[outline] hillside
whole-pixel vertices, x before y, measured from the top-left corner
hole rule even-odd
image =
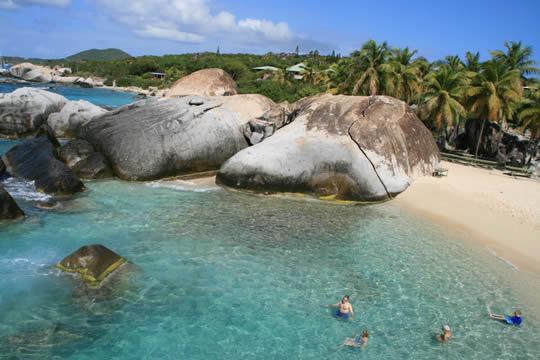
[[[65,58],[71,61],[105,61],[120,60],[128,58],[132,56],[122,50],[113,48],[108,49],[92,49],[80,52],[76,54],[70,56]]]

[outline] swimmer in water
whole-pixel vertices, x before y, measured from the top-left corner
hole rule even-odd
[[[442,342],[448,342],[452,337],[452,333],[450,328],[448,325],[444,325],[442,329],[443,331],[443,333],[442,334],[438,334],[436,335],[437,339],[438,340]]]
[[[340,318],[341,318],[348,321],[349,317],[354,317],[354,312],[352,304],[349,302],[350,298],[349,295],[345,295],[340,302],[330,305],[330,306],[339,308],[336,313],[335,315]]]
[[[344,346],[359,347],[363,347],[367,346],[368,342],[369,335],[367,330],[364,330],[361,335],[359,334],[350,338],[345,339],[344,343],[341,345]]]

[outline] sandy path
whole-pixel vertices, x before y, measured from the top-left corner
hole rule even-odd
[[[447,177],[440,178],[428,177],[417,179],[410,188],[394,200],[398,205],[418,212],[433,219],[464,230],[470,234],[469,239],[480,241],[501,256],[518,266],[540,274],[540,181],[510,177],[497,170],[488,170],[450,163],[442,162],[441,166],[449,170]]]

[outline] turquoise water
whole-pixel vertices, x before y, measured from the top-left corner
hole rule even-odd
[[[538,279],[491,256],[485,248],[471,247],[444,229],[402,210],[392,203],[364,207],[335,205],[303,200],[255,196],[184,183],[130,183],[118,181],[87,182],[88,192],[66,203],[60,213],[37,210],[30,205],[31,189],[19,187],[18,199],[29,215],[24,221],[0,226],[0,359],[22,358],[55,359],[413,359],[540,359],[540,321],[537,308],[530,306],[522,292],[524,283],[532,293],[538,295]],[[139,267],[115,293],[101,296],[79,292],[73,279],[49,267],[80,246],[98,242],[120,253]],[[518,329],[487,319],[487,306],[498,312],[520,307],[525,315],[525,325]],[[358,316],[351,322],[334,319],[326,305],[337,301],[345,294],[350,294]],[[366,349],[354,350],[338,347],[345,338],[366,328],[370,331],[370,342]],[[433,335],[444,323],[453,327],[455,339],[449,344],[437,344]],[[13,144],[0,142],[0,153]]]
[[[54,89],[49,89],[49,85],[45,84],[20,85],[16,84],[4,84],[0,83],[0,93],[6,93],[11,92],[18,88],[30,86],[57,93],[64,96],[70,100],[86,100],[100,106],[113,107],[113,108],[131,103],[136,100],[134,94],[130,93],[114,91],[100,88],[93,88],[89,89],[72,86],[55,86]]]

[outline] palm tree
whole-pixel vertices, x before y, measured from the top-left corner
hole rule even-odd
[[[530,96],[527,97],[524,102],[526,107],[520,112],[521,125],[523,131],[527,129],[531,131],[531,139],[534,140],[540,139],[540,89],[537,88],[532,90]]]
[[[291,85],[292,83],[292,78],[291,74],[287,69],[287,67],[281,67],[283,68],[279,68],[276,72],[275,70],[272,80],[282,85]]]
[[[379,45],[374,40],[370,40],[362,46],[361,50],[353,53],[354,62],[351,70],[350,77],[355,77],[361,74],[355,82],[352,92],[353,95],[362,94],[375,95],[380,94],[384,86],[383,83],[384,72],[381,66],[386,63],[389,53],[389,49],[386,41]]]
[[[473,53],[467,51],[465,57],[465,61],[464,66],[467,71],[470,72],[476,73],[480,71],[481,65],[480,60],[480,56],[479,52]]]
[[[504,62],[492,60],[483,64],[481,70],[473,79],[467,93],[469,99],[471,112],[475,114],[482,122],[475,150],[475,156],[477,157],[480,144],[486,120],[503,122],[512,117],[516,104],[520,101],[522,90],[519,70],[509,68]]]
[[[421,76],[420,63],[413,59],[417,52],[417,50],[410,51],[408,47],[403,49],[393,49],[389,62],[380,66],[385,73],[386,77],[385,90],[385,94],[399,98],[409,103],[413,97],[420,91],[421,85]]]
[[[463,70],[465,66],[460,57],[456,55],[451,55],[453,56],[446,56],[443,62],[443,64],[445,64],[450,67],[450,69],[454,72],[458,72]]]
[[[458,122],[460,116],[466,115],[466,110],[462,103],[464,92],[464,87],[466,84],[466,77],[464,72],[455,72],[451,67],[446,65],[441,67],[435,72],[429,74],[426,78],[424,93],[422,95],[422,102],[420,106],[423,119],[431,119],[435,128],[439,130],[448,128]]]
[[[491,53],[495,60],[503,62],[513,70],[519,70],[522,78],[526,75],[536,74],[540,73],[540,69],[535,66],[537,62],[532,59],[533,55],[533,50],[531,46],[523,46],[521,42],[505,42],[506,51],[500,50],[492,51]]]

